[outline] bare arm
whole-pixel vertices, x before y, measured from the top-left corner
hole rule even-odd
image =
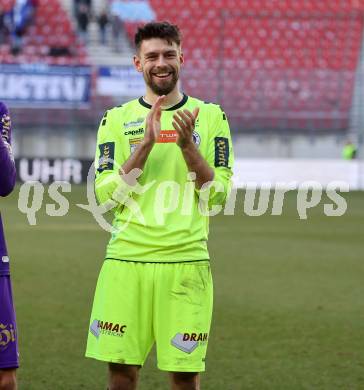
[[[193,142],[192,134],[195,126],[195,121],[200,110],[197,107],[192,114],[189,110],[178,111],[174,116],[174,120],[173,125],[178,134],[178,138],[177,143],[180,147],[187,166],[190,172],[196,172],[196,188],[199,189],[207,182],[214,180],[214,172],[200,153]]]
[[[145,136],[142,142],[138,146],[134,152],[124,163],[120,172],[121,176],[127,175],[131,171],[136,168],[142,170],[153,147],[159,136],[161,128],[160,122],[161,116],[161,106],[165,98],[164,96],[160,96],[155,103],[152,108],[146,119],[146,123]],[[127,183],[130,184],[135,184],[133,183]]]

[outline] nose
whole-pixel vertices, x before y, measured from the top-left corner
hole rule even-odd
[[[158,57],[157,61],[156,66],[162,67],[166,65],[166,62],[164,57],[162,53],[158,56]]]

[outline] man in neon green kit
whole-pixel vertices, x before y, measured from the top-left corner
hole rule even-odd
[[[95,191],[100,204],[115,203],[115,214],[112,234],[97,284],[91,316],[86,355],[109,363],[109,390],[136,389],[139,369],[143,364],[154,342],[157,347],[158,369],[170,372],[172,390],[200,390],[199,373],[203,371],[212,314],[212,283],[207,246],[208,230],[208,211],[221,209],[229,190],[232,173],[233,155],[229,126],[225,114],[218,105],[206,103],[181,93],[178,86],[180,68],[184,61],[178,27],[165,22],[153,22],[139,28],[135,36],[136,52],[134,63],[137,71],[142,72],[146,86],[145,96],[107,111],[100,124],[95,162],[96,168]]]

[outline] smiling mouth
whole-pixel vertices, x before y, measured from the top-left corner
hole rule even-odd
[[[172,72],[166,72],[164,73],[153,73],[152,75],[157,78],[162,79],[168,78],[171,74],[172,76]]]

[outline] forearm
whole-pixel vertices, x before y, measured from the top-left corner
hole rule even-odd
[[[144,167],[148,157],[153,147],[153,143],[149,143],[142,141],[135,150],[133,154],[131,154],[129,158],[125,161],[120,172],[122,175],[126,175],[131,171],[134,169],[138,169],[143,170]],[[130,184],[132,183],[127,183]]]
[[[137,169],[142,171],[144,167],[148,157],[154,145],[158,138],[161,129],[160,125],[161,113],[161,106],[165,98],[164,94],[163,96],[158,97],[147,116],[146,121],[145,135],[143,141],[139,144],[134,152],[123,165],[120,174],[123,176],[129,174],[133,169]],[[130,185],[134,185],[136,183],[127,183]]]
[[[182,153],[187,166],[190,172],[196,172],[196,188],[199,189],[207,182],[213,181],[214,177],[214,173],[213,169],[209,166],[207,162],[200,153],[193,143],[185,147],[181,148]]]

